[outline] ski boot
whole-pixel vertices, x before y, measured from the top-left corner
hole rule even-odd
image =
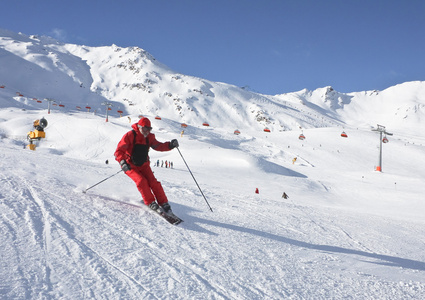
[[[170,214],[172,214],[173,213],[169,204],[170,203],[166,203],[161,206],[165,213]]]
[[[164,209],[157,204],[156,202],[152,202],[152,203],[148,205],[150,209],[151,209],[156,212],[160,214],[164,212]]]

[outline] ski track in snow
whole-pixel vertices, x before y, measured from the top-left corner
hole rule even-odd
[[[175,199],[186,199],[174,203],[175,211],[186,221],[178,226],[172,226],[148,212],[140,203],[127,201],[89,191],[85,194],[54,175],[37,176],[48,163],[39,166],[23,160],[24,169],[34,169],[27,174],[2,173],[2,231],[7,232],[0,243],[7,254],[7,268],[14,272],[2,273],[1,293],[10,298],[36,299],[40,298],[54,299],[115,298],[168,299],[179,298],[202,299],[253,299],[310,298],[314,293],[318,298],[339,297],[345,295],[360,297],[364,290],[369,296],[392,295],[396,298],[421,293],[425,285],[413,281],[403,286],[394,285],[389,276],[375,271],[369,264],[396,266],[403,273],[425,272],[424,262],[402,258],[375,247],[356,230],[345,227],[343,219],[333,217],[335,210],[326,211],[320,208],[282,200],[278,207],[274,201],[256,197],[233,196],[232,202],[212,202],[214,213],[209,212],[194,184],[182,187],[165,178],[162,183]],[[224,199],[226,195],[208,184],[204,184],[208,199]],[[273,216],[264,207],[264,203],[276,206]],[[13,164],[16,159],[9,154],[4,158]],[[353,263],[360,266],[352,271],[348,266]],[[379,224],[385,224],[385,220],[374,219]],[[80,172],[69,170],[72,177]],[[53,167],[58,164],[59,160],[50,163]],[[391,228],[399,224],[387,223]],[[118,181],[126,181],[125,176]]]

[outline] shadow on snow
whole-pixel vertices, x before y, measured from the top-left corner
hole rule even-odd
[[[336,253],[360,256],[373,259],[379,260],[382,262],[370,262],[376,264],[396,267],[400,267],[414,270],[425,271],[425,262],[387,255],[385,255],[358,250],[345,248],[337,246],[315,244],[297,240],[258,230],[235,225],[222,223],[215,221],[194,217],[186,213],[181,217],[188,221],[180,227],[190,230],[201,232],[205,232],[209,234],[218,235],[194,223],[198,223],[223,228],[239,232],[247,233],[253,235],[283,243],[303,248],[327,252],[332,253]],[[99,195],[95,195],[95,196],[107,201],[111,201],[137,208],[143,208],[142,206]],[[194,209],[184,205],[173,203],[173,207],[180,207],[179,211],[196,211]]]

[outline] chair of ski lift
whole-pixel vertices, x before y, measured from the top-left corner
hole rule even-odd
[[[348,136],[344,131],[341,133],[341,137],[347,138]]]
[[[302,134],[300,134],[299,138],[300,140],[304,140],[305,138],[306,137]]]

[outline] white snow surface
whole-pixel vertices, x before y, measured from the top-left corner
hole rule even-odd
[[[0,263],[0,299],[425,299],[425,137],[424,132],[425,82],[408,82],[384,90],[341,94],[329,87],[275,95],[260,95],[234,86],[176,73],[158,62],[141,48],[96,47],[62,44],[48,37],[28,36],[0,29],[0,109]],[[178,139],[181,152],[212,208],[211,212],[178,151],[150,152],[153,171],[163,186],[174,212],[185,221],[174,227],[144,208],[135,185],[120,169],[113,155],[118,142],[140,115],[150,117],[158,141]],[[47,119],[46,138],[38,142],[35,152],[25,148],[27,132],[33,130],[32,122],[43,117]],[[379,155],[379,133],[370,130],[378,124],[386,126],[389,142],[383,145],[383,172],[375,171]],[[174,169],[153,166],[157,160],[174,162]],[[107,123],[104,101],[112,104]],[[49,115],[45,98],[54,99]],[[106,181],[82,193],[108,176]],[[181,137],[182,122],[188,125]],[[302,132],[306,140],[297,139]],[[349,138],[340,137],[343,130]],[[124,111],[121,118],[116,110]]]

